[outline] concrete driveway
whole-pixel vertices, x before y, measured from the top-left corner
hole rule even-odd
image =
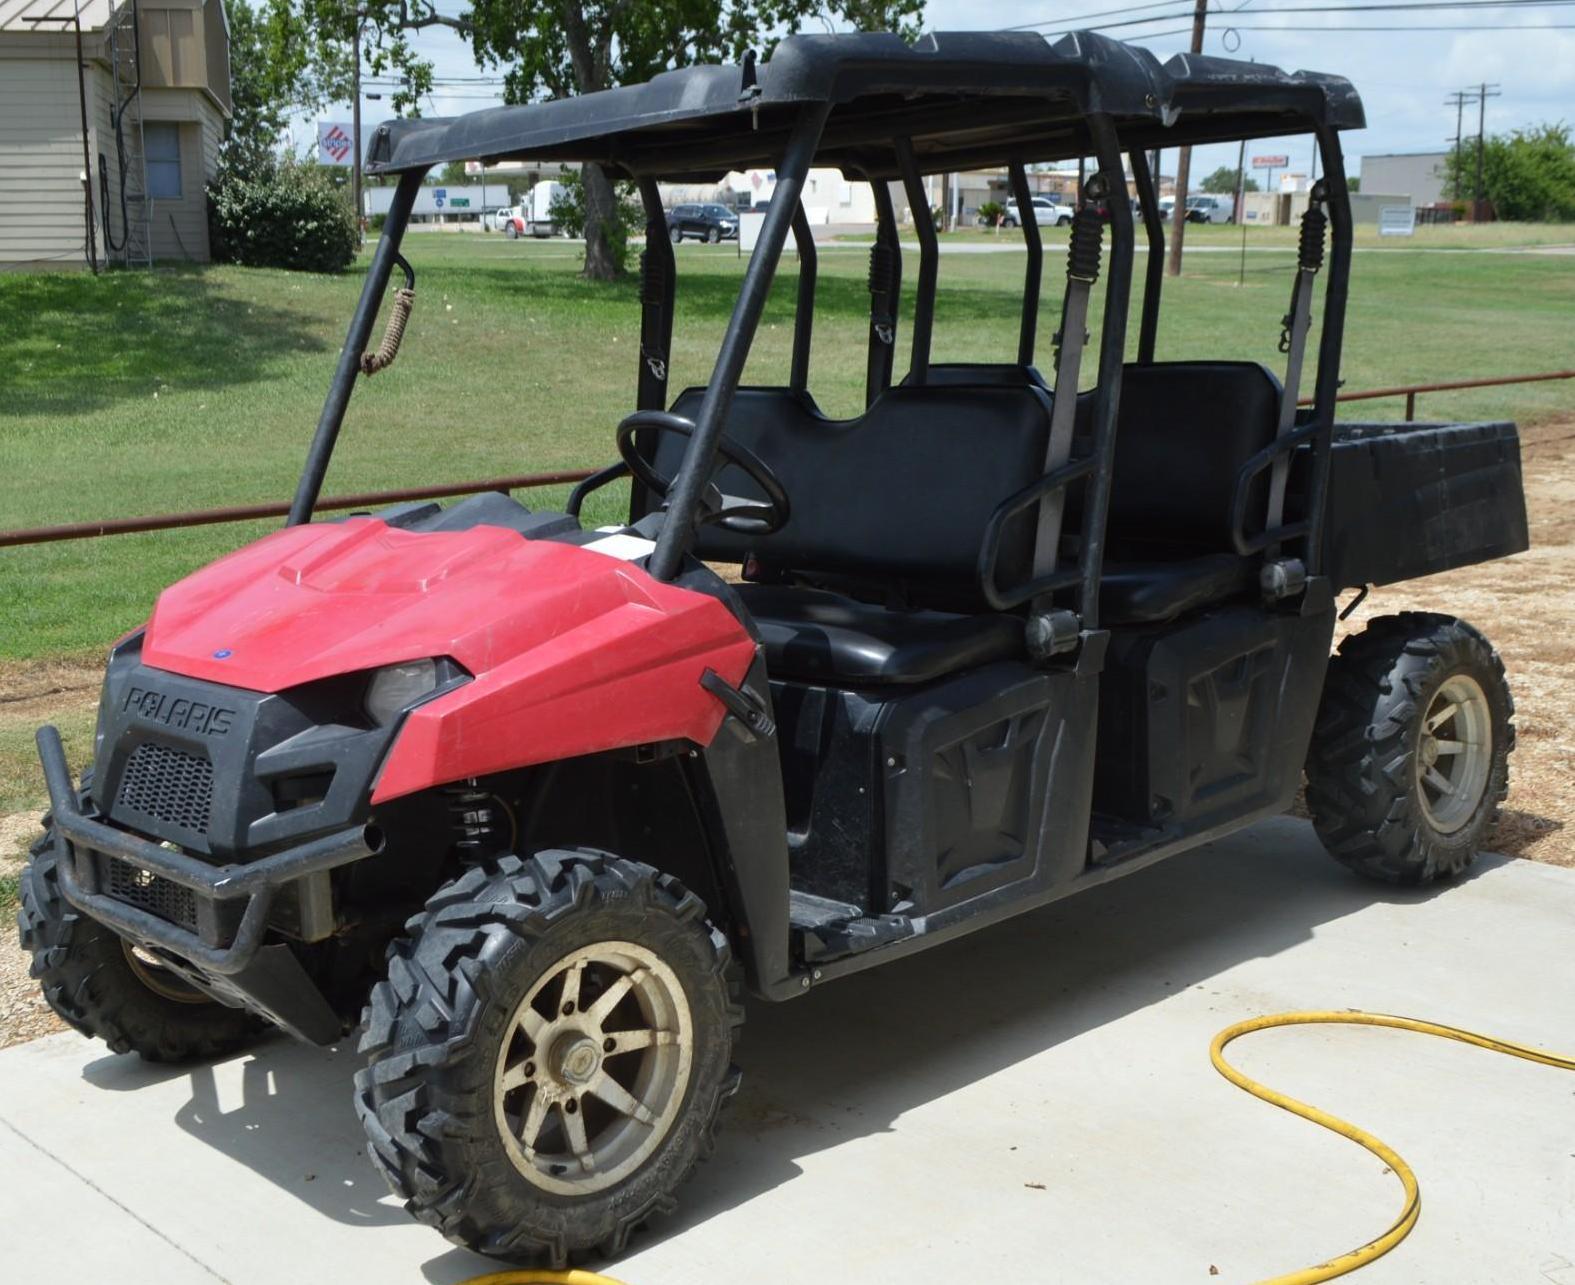
[[[774,1007],[752,1006],[739,1054],[746,1078],[715,1156],[685,1192],[682,1211],[608,1270],[631,1285],[950,1282],[1240,1282],[1318,1262],[1376,1235],[1398,1210],[1399,1187],[1366,1152],[1235,1091],[1209,1068],[1207,1042],[1227,1022],[1279,1009],[1355,1007],[1427,1017],[1553,1048],[1575,1048],[1575,870],[1489,858],[1461,885],[1421,894],[1371,887],[1323,857],[1304,822],[1282,819],[985,933]],[[196,1070],[146,1067],[68,1034],[0,1052],[0,1280],[103,1279],[132,1282],[455,1282],[490,1266],[408,1221],[365,1160],[349,1102],[354,1048],[320,1051],[274,1040],[251,1056]],[[1425,1194],[1421,1225],[1402,1248],[1359,1276],[1364,1285],[1575,1284],[1575,1076],[1436,1040],[1378,1029],[1311,1028],[1254,1035],[1232,1051],[1249,1073],[1377,1131],[1416,1167]]]

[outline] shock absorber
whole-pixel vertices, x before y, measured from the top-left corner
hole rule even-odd
[[[443,787],[448,798],[451,830],[454,836],[454,847],[462,859],[468,862],[487,858],[505,850],[499,839],[503,838],[498,822],[498,810],[507,808],[496,795],[480,787],[476,779],[472,778]]]

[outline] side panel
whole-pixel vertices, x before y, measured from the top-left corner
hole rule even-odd
[[[1313,580],[1299,615],[1249,606],[1224,607],[1175,624],[1117,632],[1103,683],[1094,796],[1094,861],[1115,861],[1283,810],[1294,798],[1321,694],[1335,617],[1328,582]]]

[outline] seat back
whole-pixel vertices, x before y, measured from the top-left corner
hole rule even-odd
[[[1231,550],[1230,515],[1238,475],[1243,464],[1275,439],[1282,384],[1266,366],[1252,362],[1176,362],[1126,366],[1123,371],[1107,527],[1107,545],[1112,559],[1169,560]],[[1256,478],[1248,499],[1248,515],[1262,514],[1267,508],[1267,472]],[[1090,409],[1085,392],[1083,414]]]
[[[1016,387],[943,385],[889,388],[860,416],[840,422],[823,416],[808,395],[783,388],[741,388],[732,402],[726,436],[758,455],[776,472],[791,501],[791,518],[771,536],[745,536],[708,526],[700,530],[696,551],[702,558],[737,562],[752,554],[770,570],[847,577],[916,605],[975,610],[984,607],[977,570],[985,526],[999,503],[1043,473],[1051,401],[1042,389],[1020,382]],[[1034,525],[1030,514],[1005,531],[997,571],[1001,584],[1025,578],[1031,565]],[[656,465],[669,476],[675,474],[686,443],[669,433],[658,444]],[[716,482],[726,494],[758,497],[758,490],[735,468],[723,467]],[[694,419],[704,390],[688,389],[675,400],[672,412]]]

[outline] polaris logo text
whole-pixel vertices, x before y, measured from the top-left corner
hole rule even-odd
[[[232,728],[235,710],[133,686],[125,699],[122,709],[131,711],[144,720],[207,736],[225,736]]]

